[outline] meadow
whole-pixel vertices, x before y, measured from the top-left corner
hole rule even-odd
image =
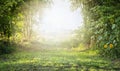
[[[90,50],[82,51],[77,51],[72,49],[66,48],[61,48],[53,47],[47,48],[49,47],[39,48],[36,47],[32,48],[20,49],[20,50],[15,52],[11,54],[7,54],[3,55],[0,56],[0,71],[115,71],[120,70],[120,68],[117,64],[113,64],[113,62],[111,62],[111,60],[104,58],[103,58],[98,55],[97,56],[97,51]]]

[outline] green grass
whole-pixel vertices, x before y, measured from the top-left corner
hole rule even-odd
[[[62,49],[52,48],[45,48],[43,49],[35,50],[23,51],[16,52],[12,54],[8,54],[0,56],[0,71],[115,71],[120,69],[120,68],[115,66],[112,64],[111,64],[110,60],[102,58],[97,55],[96,55],[95,51],[91,51],[81,52],[69,50],[64,49],[60,48]]]

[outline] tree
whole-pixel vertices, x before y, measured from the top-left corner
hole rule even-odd
[[[33,21],[34,19],[32,18],[33,14],[37,11],[41,12],[43,7],[45,7],[49,2],[50,4],[50,0],[49,1],[47,0],[1,0],[0,3],[0,46],[2,46],[3,44],[3,47],[8,47],[8,43],[10,47],[10,41],[13,42],[17,41],[14,39],[18,38],[16,39],[20,38],[17,36],[21,35],[23,39],[24,36],[22,36],[24,32],[25,38],[30,38],[32,33],[32,27]],[[0,47],[0,51],[2,51],[1,47]],[[6,50],[8,48],[2,48]],[[5,41],[5,44],[2,42]],[[13,38],[13,40],[10,39]],[[39,5],[39,9],[38,7]]]
[[[82,8],[82,12],[84,17],[84,23],[85,27],[83,28],[85,28],[89,31],[90,30],[91,32],[89,36],[88,36],[88,32],[85,32],[85,34],[87,34],[86,38],[87,36],[88,38],[94,36],[96,40],[95,39],[96,45],[96,47],[98,47],[100,54],[106,57],[113,58],[119,58],[120,56],[120,51],[119,53],[120,47],[120,35],[119,37],[120,31],[120,22],[119,24],[120,20],[120,9],[119,11],[120,1],[118,0],[72,0],[72,4],[77,8],[81,7]],[[89,41],[89,39],[86,40]]]

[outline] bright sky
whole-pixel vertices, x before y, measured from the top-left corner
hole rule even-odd
[[[42,22],[39,22],[43,24],[40,24],[40,27],[37,26],[39,29],[40,34],[47,39],[58,39],[65,38],[71,35],[70,34],[70,33],[77,28],[82,25],[82,17],[80,13],[80,9],[79,9],[75,11],[71,11],[70,4],[71,3],[67,0],[53,0],[53,5],[49,8],[47,8],[44,12],[42,20]],[[39,21],[38,18],[37,20]],[[36,17],[37,19],[37,16]]]

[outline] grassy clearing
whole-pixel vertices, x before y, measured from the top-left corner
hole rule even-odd
[[[119,70],[120,68],[111,64],[110,60],[102,58],[100,58],[100,57],[96,55],[95,50],[94,52],[92,51],[81,52],[70,50],[54,48],[45,48],[47,49],[43,48],[45,49],[37,50],[23,51],[17,52],[13,54],[9,54],[0,56],[0,71],[88,71],[86,70],[91,71],[97,71],[95,70],[104,71],[111,71],[109,70],[114,71]]]

